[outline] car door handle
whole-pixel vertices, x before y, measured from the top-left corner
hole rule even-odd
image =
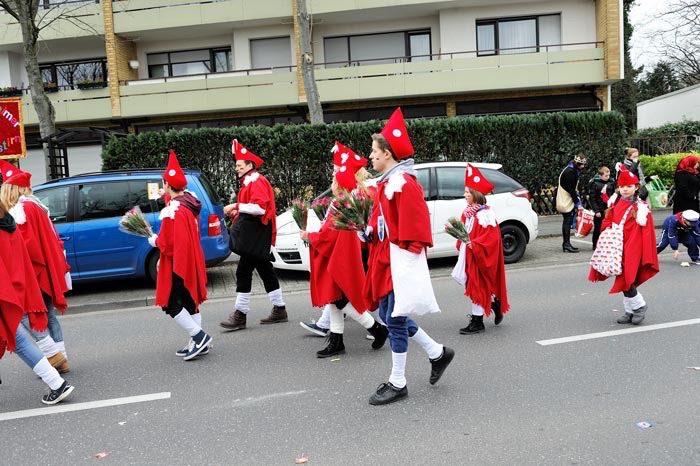
[[[59,239],[63,241],[66,241],[70,240],[71,237],[69,236],[59,236]]]

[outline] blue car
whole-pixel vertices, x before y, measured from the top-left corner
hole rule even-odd
[[[34,192],[40,201],[49,208],[51,218],[64,244],[73,282],[123,278],[147,277],[155,281],[159,250],[149,245],[146,239],[119,231],[119,219],[132,207],[139,206],[157,234],[160,227],[159,212],[164,206],[162,199],[153,200],[154,194],[162,185],[162,170],[137,170],[133,171],[113,171],[88,174],[55,180],[34,187]],[[228,232],[223,223],[224,214],[221,199],[205,176],[199,171],[185,170],[188,183],[187,189],[203,203],[199,220],[201,240],[207,267],[224,261],[230,254]]]

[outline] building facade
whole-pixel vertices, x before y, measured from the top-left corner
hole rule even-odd
[[[637,129],[653,128],[671,123],[677,123],[687,120],[700,121],[700,84],[696,84],[652,99],[637,103]]]
[[[312,40],[317,84],[327,122],[386,118],[394,106],[401,105],[408,117],[475,115],[545,111],[610,110],[610,85],[623,77],[621,0],[568,0],[548,1],[502,0],[307,0],[307,8],[313,17]],[[294,123],[306,121],[307,111],[297,43],[299,35],[295,0],[41,0],[46,19],[67,11],[73,18],[59,19],[42,31],[39,63],[55,108],[58,126],[105,126],[133,132],[199,127],[219,127],[250,124]],[[0,12],[0,87],[26,88],[27,79],[23,64],[21,32],[14,18]],[[28,134],[36,133],[37,118],[26,89],[23,98]]]

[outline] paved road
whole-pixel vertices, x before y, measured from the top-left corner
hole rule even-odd
[[[228,313],[228,302],[214,301],[204,305],[205,326],[215,336],[213,353],[199,361],[183,362],[172,354],[185,340],[174,324],[153,308],[75,314],[62,318],[73,370],[68,378],[77,388],[67,406],[104,399],[170,392],[168,399],[0,422],[3,464],[95,464],[95,453],[107,452],[104,464],[291,464],[303,454],[315,465],[386,464],[554,464],[700,464],[699,372],[686,368],[700,365],[700,325],[689,325],[548,346],[536,344],[539,340],[616,330],[621,299],[607,294],[608,284],[589,284],[585,279],[586,265],[573,263],[514,269],[507,272],[513,309],[498,329],[488,322],[486,334],[466,337],[456,332],[464,324],[467,305],[460,289],[449,277],[432,280],[444,313],[419,319],[428,333],[457,350],[457,357],[437,386],[427,384],[429,363],[419,348],[411,347],[407,371],[409,399],[390,406],[370,407],[366,398],[389,375],[389,350],[371,351],[361,329],[348,322],[346,337],[347,354],[334,361],[314,358],[324,340],[306,335],[296,322],[315,315],[304,292],[287,295],[292,322],[267,327],[254,323],[266,314],[269,304],[262,296],[253,299],[252,325],[244,332],[222,335],[215,324]],[[697,296],[688,290],[700,277],[700,267],[681,268],[664,254],[660,276],[640,288],[650,305],[644,326],[700,318]],[[0,414],[39,408],[42,385],[12,354],[0,361],[4,384],[0,386]],[[640,429],[634,423],[651,420],[655,427]]]

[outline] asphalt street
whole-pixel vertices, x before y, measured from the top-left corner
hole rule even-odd
[[[429,363],[420,347],[410,347],[407,371],[409,398],[393,405],[372,407],[366,401],[377,385],[387,379],[390,369],[390,349],[372,351],[362,329],[349,320],[346,326],[346,355],[321,361],[313,354],[323,346],[323,339],[306,334],[297,322],[317,316],[304,292],[287,294],[290,323],[262,327],[256,321],[267,314],[270,305],[264,297],[255,297],[247,331],[223,334],[216,323],[230,312],[230,300],[218,300],[203,305],[204,326],[215,338],[211,354],[187,363],[173,355],[187,341],[181,330],[158,310],[146,308],[85,313],[62,317],[72,371],[67,378],[76,388],[70,399],[56,408],[76,407],[82,410],[21,418],[39,407],[44,385],[12,354],[0,360],[0,440],[3,464],[197,464],[291,464],[303,456],[315,465],[376,464],[674,464],[700,464],[700,402],[700,372],[689,368],[700,366],[700,325],[689,325],[545,346],[536,343],[548,339],[617,330],[622,297],[608,295],[609,283],[587,283],[585,263],[514,269],[507,273],[512,310],[498,328],[489,320],[485,334],[461,337],[457,330],[466,324],[467,302],[459,286],[447,277],[432,280],[443,313],[417,319],[430,335],[456,350],[456,358],[436,387],[428,385]],[[663,254],[661,274],[640,289],[649,303],[648,317],[641,327],[700,318],[697,294],[693,291],[700,278],[700,267],[683,268]],[[94,408],[83,403],[152,394],[159,400]],[[648,421],[649,429],[636,426]]]

